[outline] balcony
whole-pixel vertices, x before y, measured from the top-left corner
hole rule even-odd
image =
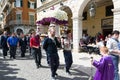
[[[1,0],[1,9],[0,13],[1,13],[6,9],[8,8],[10,4],[9,1],[10,0]]]
[[[17,20],[14,20],[10,21],[10,22],[6,24],[5,22],[4,24],[4,28],[6,28],[10,26],[27,26],[36,27],[36,22],[32,21],[22,20],[24,21]]]

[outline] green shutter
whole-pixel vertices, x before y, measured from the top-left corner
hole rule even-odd
[[[30,2],[28,0],[28,8],[30,8]]]
[[[23,1],[21,0],[21,7],[23,7]]]
[[[34,3],[34,10],[36,7],[36,3]]]
[[[41,2],[44,2],[46,0],[41,0]]]

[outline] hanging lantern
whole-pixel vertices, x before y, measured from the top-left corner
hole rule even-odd
[[[93,0],[90,4],[89,11],[90,17],[93,18],[95,17],[96,13],[96,4]]]

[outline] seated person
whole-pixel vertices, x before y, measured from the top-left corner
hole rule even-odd
[[[87,46],[87,44],[85,44],[83,39],[81,37],[79,44],[79,45],[84,51],[88,51]]]
[[[81,37],[79,45],[82,47],[84,46],[88,46],[84,43],[84,41]]]

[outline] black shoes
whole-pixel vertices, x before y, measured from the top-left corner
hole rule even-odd
[[[7,57],[3,56],[4,59],[7,59],[5,58]]]
[[[38,66],[37,64],[37,69],[43,66],[40,64]]]
[[[10,55],[10,59],[13,59],[11,58],[16,59],[16,57],[11,57]]]
[[[58,75],[59,74],[55,73],[55,77],[58,77]]]
[[[66,75],[71,75],[71,72],[69,71],[65,72],[68,74]]]
[[[41,66],[37,66],[37,70],[39,67]]]
[[[52,77],[51,80],[56,80],[55,77]]]
[[[39,66],[42,67],[41,63]]]

